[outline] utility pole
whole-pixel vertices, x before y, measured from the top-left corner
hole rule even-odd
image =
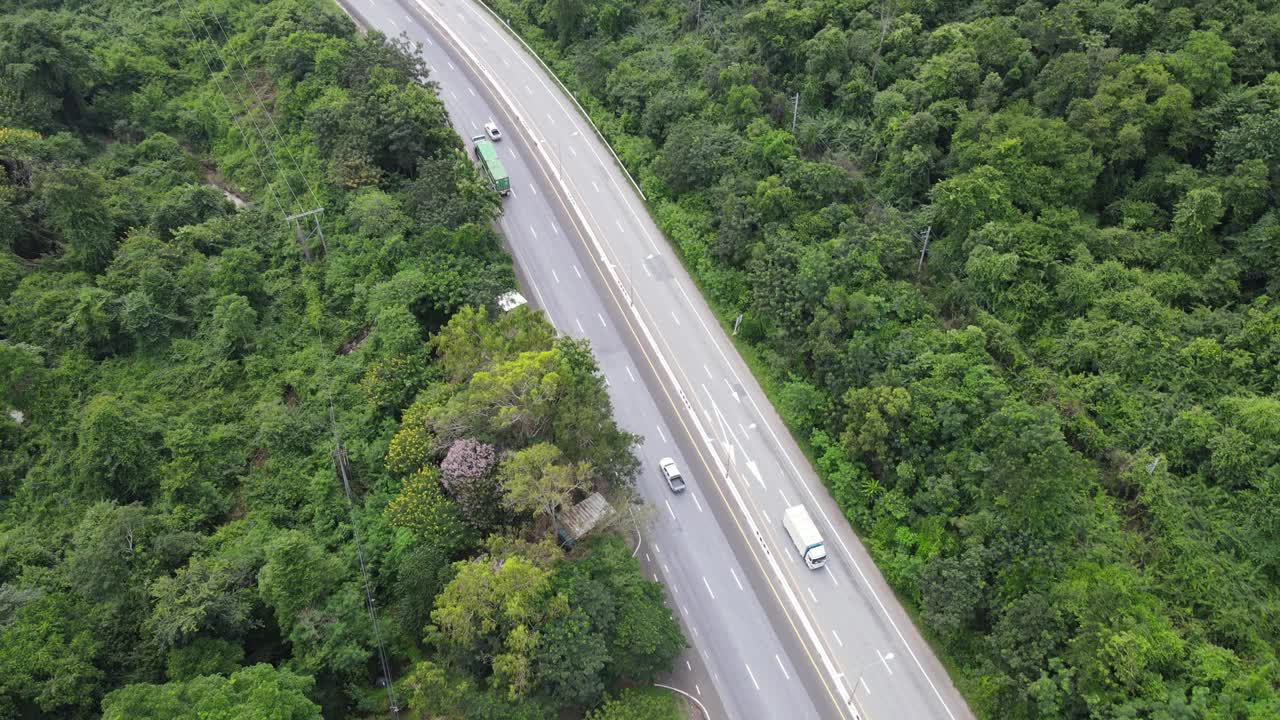
[[[922,270],[923,263],[927,252],[931,233],[931,225],[926,227],[923,238],[922,248],[917,268],[917,274],[919,275]]]
[[[297,242],[301,246],[304,257],[309,263],[312,259],[310,251],[309,238],[314,235],[318,237],[323,251],[327,256],[327,246],[320,221],[320,216],[325,209],[321,207],[286,217],[286,221],[292,224]],[[313,229],[309,231],[305,230],[300,220],[308,217],[313,217]]]
[[[793,123],[792,121],[791,131],[793,135],[795,133],[798,115],[798,106],[800,97],[800,93],[798,92],[794,94],[793,113]]]

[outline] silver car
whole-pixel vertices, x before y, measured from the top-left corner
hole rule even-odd
[[[484,125],[484,130],[487,136],[493,141],[500,141],[502,138],[502,134],[495,123],[489,122]]]
[[[686,483],[681,474],[673,459],[669,458],[662,458],[659,462],[660,472],[663,478],[673,492],[678,493],[684,491],[686,487]]]

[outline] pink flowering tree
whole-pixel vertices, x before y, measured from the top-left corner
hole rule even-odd
[[[476,529],[485,532],[495,529],[501,525],[505,518],[505,512],[501,500],[501,493],[495,471],[500,458],[494,446],[474,439],[464,438],[453,442],[441,464],[441,484],[457,503],[465,520]]]

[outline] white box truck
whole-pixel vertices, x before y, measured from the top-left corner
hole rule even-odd
[[[822,538],[816,526],[803,505],[798,505],[785,509],[783,517],[783,523],[796,549],[810,569],[817,569],[824,565],[827,557]]]

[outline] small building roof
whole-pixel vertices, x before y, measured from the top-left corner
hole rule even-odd
[[[614,513],[614,509],[599,492],[595,492],[560,515],[560,521],[562,528],[562,532],[570,542],[578,540],[593,529],[602,521]]]

